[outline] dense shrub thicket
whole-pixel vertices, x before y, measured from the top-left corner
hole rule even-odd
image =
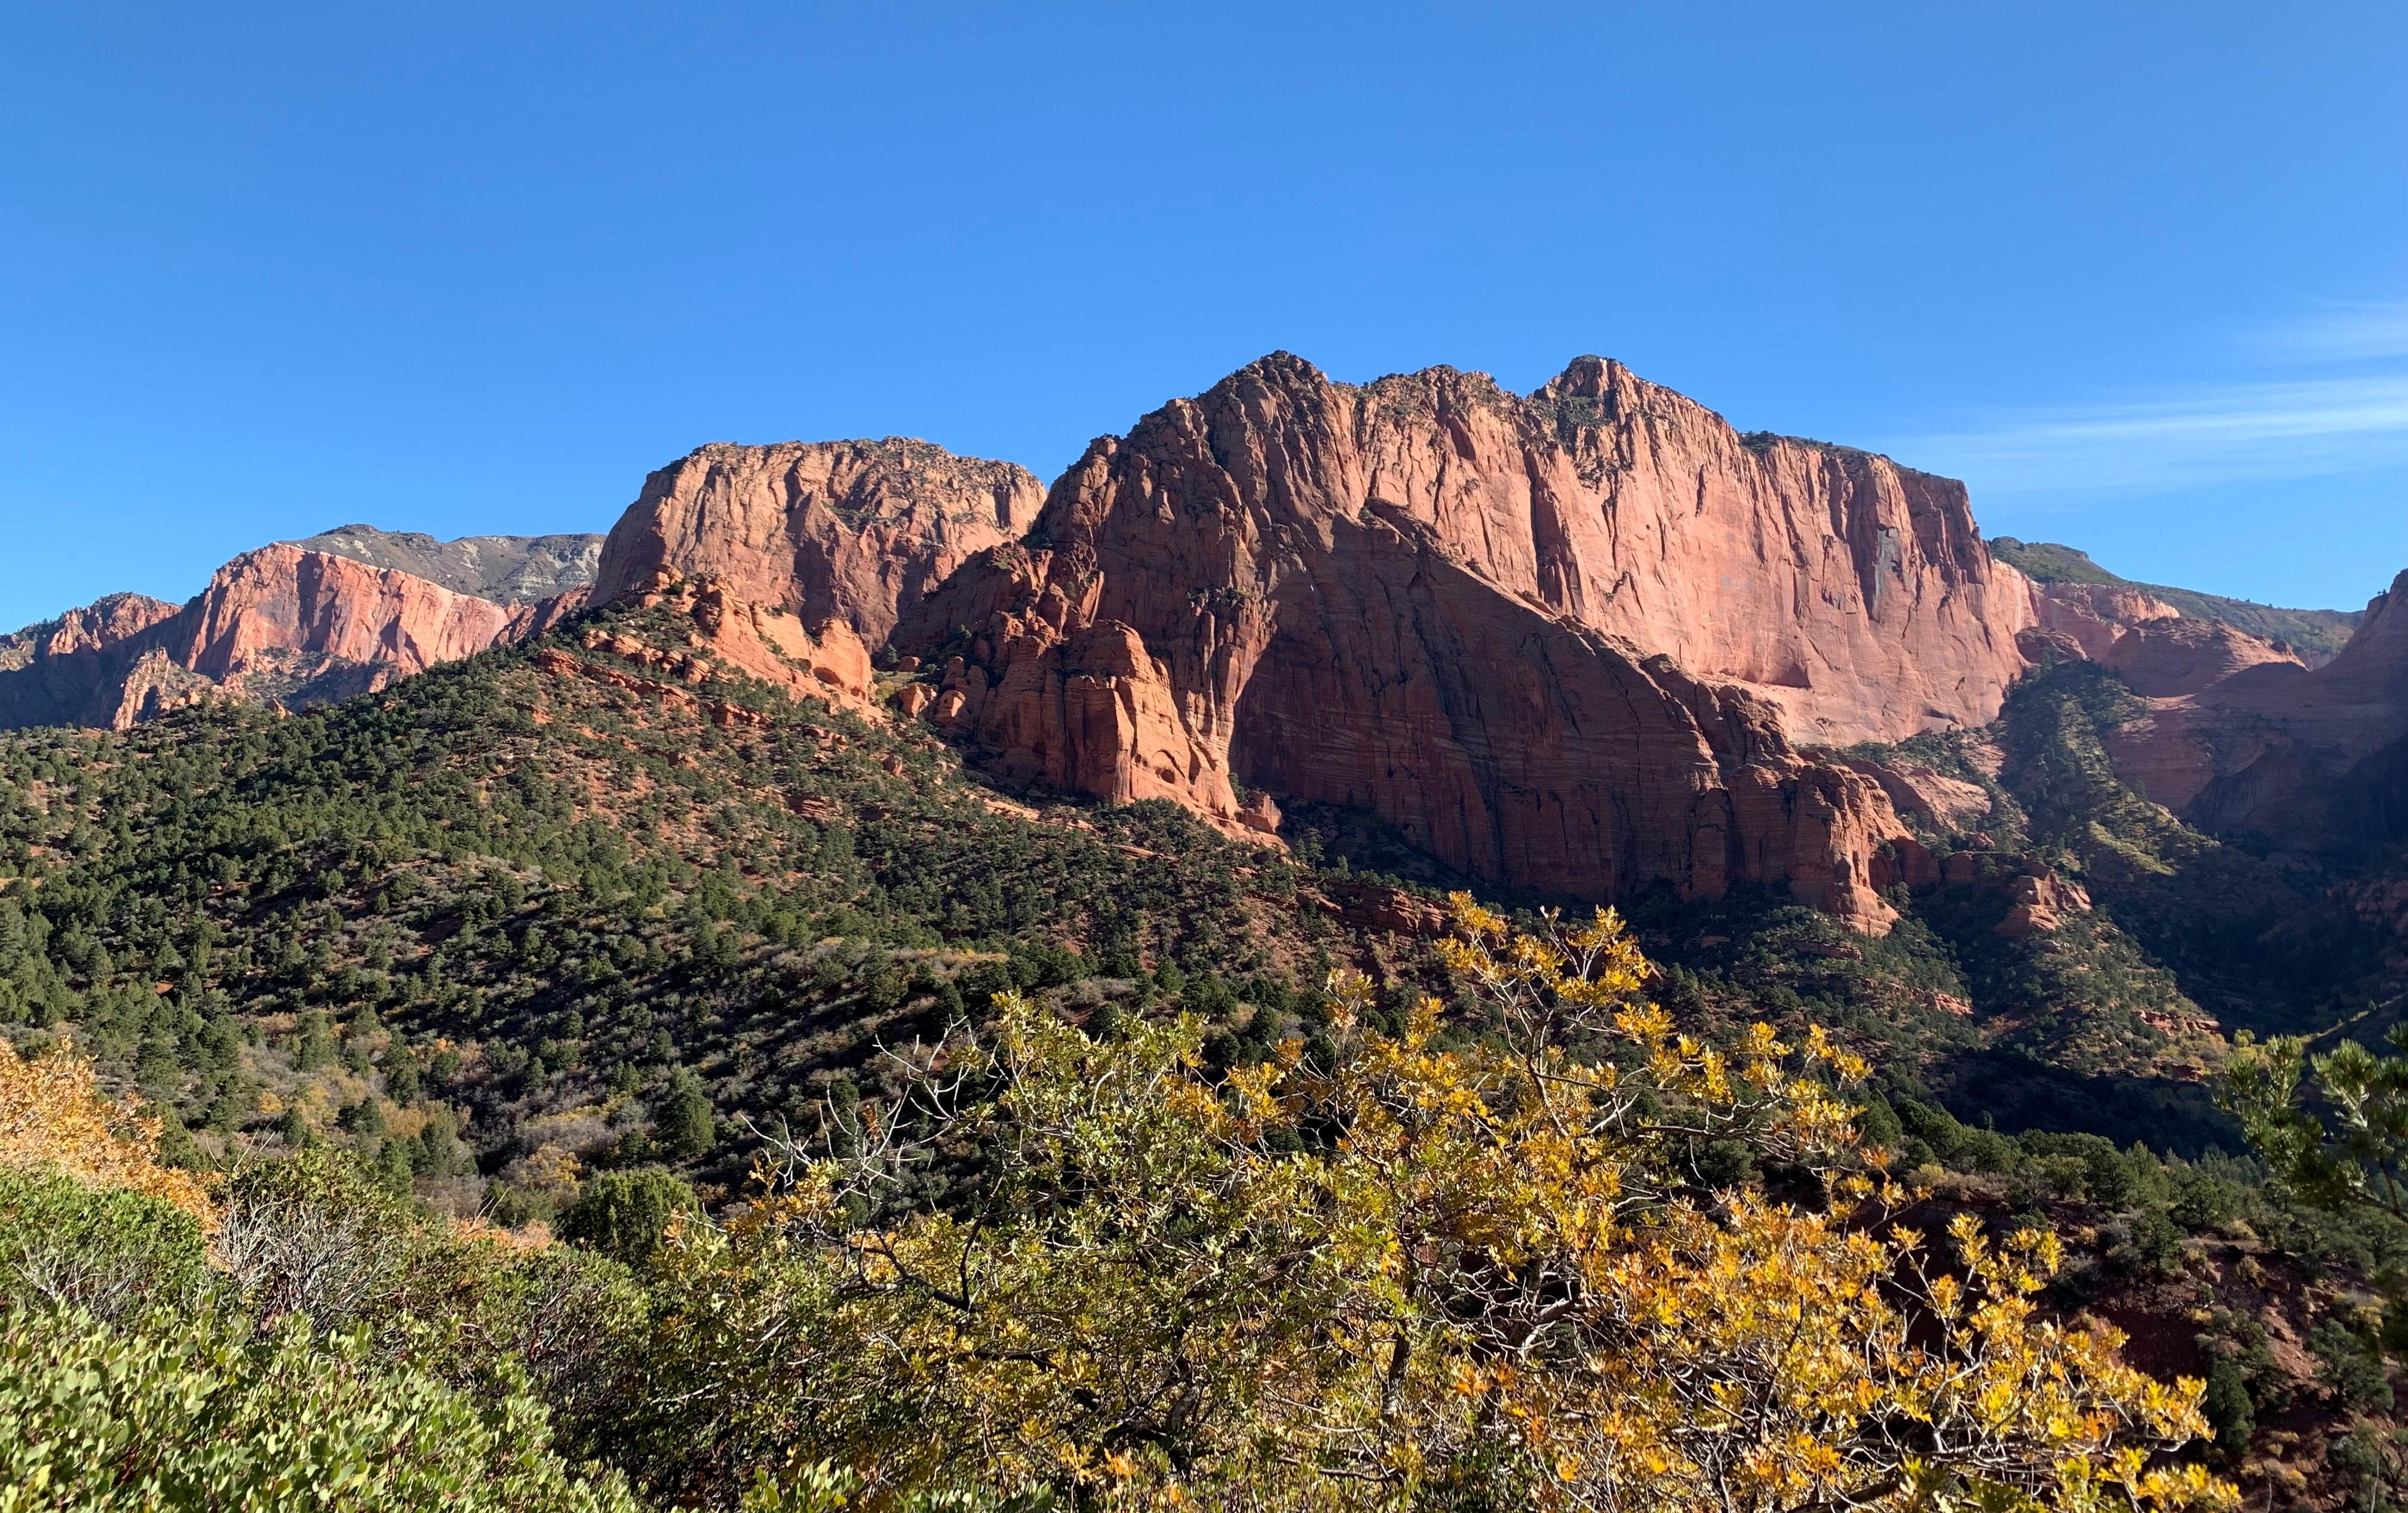
[[[1957,1216],[1942,1248],[1892,1220],[1904,1198],[1839,1094],[1866,1069],[1818,1033],[1791,1045],[1762,1025],[1724,1049],[1682,1035],[1642,994],[1647,964],[1612,916],[1522,937],[1464,898],[1449,958],[1486,1012],[1475,1038],[1440,1049],[1439,1000],[1414,1002],[1395,1036],[1370,1028],[1371,984],[1336,973],[1329,1037],[1213,1075],[1193,1015],[1097,1037],[1011,992],[988,1034],[935,1047],[900,1100],[857,1106],[852,1141],[783,1142],[723,1222],[660,1174],[597,1180],[565,1217],[575,1247],[421,1218],[345,1159],[310,1153],[240,1173],[208,1195],[179,1188],[149,1156],[157,1129],[99,1096],[90,1064],[60,1050],[34,1067],[0,1050],[14,1131],[0,1167],[0,1464],[44,1506],[500,1508],[1039,1506],[1293,1508],[2222,1506],[2229,1494],[2197,1460],[2168,1459],[2205,1433],[2199,1381],[2159,1382],[2116,1359],[2113,1333],[2049,1323],[2034,1304],[2061,1259],[2053,1234]],[[981,1152],[980,1172],[931,1204],[904,1177],[952,1146]]]

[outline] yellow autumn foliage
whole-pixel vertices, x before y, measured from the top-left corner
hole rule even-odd
[[[1440,1034],[1440,1004],[1424,999],[1398,1036],[1367,1030],[1372,985],[1344,973],[1330,983],[1332,1055],[1284,1045],[1269,1063],[1210,1081],[1195,1020],[1140,1026],[1103,1043],[1027,1001],[1006,996],[991,1045],[953,1046],[929,1063],[916,1109],[866,1110],[859,1154],[809,1158],[791,1148],[741,1220],[682,1230],[663,1259],[664,1376],[657,1433],[724,1446],[732,1465],[805,1450],[796,1473],[834,1463],[888,1492],[945,1484],[1070,1491],[1090,1506],[1278,1509],[2167,1509],[2229,1506],[2230,1491],[2169,1453],[2203,1434],[2198,1382],[2160,1384],[2118,1361],[2114,1333],[2053,1323],[2034,1304],[2059,1255],[2045,1231],[1991,1238],[1970,1215],[1951,1223],[1944,1246],[1885,1220],[1899,1194],[1859,1151],[1845,1088],[1866,1070],[1817,1030],[1787,1040],[1763,1025],[1719,1047],[1683,1034],[1642,992],[1650,969],[1612,913],[1519,932],[1461,898],[1448,960],[1487,1011],[1482,1038]],[[974,1202],[865,1223],[925,1155],[983,1150],[993,1175]],[[1779,1197],[1752,1182],[1715,1189],[1699,1177],[1698,1151],[1732,1140],[1784,1174]]]
[[[127,1189],[161,1199],[198,1218],[206,1231],[215,1229],[218,1215],[200,1181],[191,1174],[161,1165],[157,1159],[161,1121],[141,1116],[132,1103],[109,1098],[101,1089],[93,1061],[69,1045],[35,1059],[24,1059],[7,1040],[0,1040],[0,1163],[29,1168],[53,1168],[94,1187]]]

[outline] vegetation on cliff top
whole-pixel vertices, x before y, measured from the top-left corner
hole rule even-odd
[[[2304,652],[2328,656],[2339,651],[2364,615],[2362,611],[2287,609],[2173,587],[2127,580],[2100,567],[2080,549],[2051,542],[2026,542],[2012,537],[1995,537],[1988,543],[1994,555],[2039,582],[2082,584],[2134,590],[2168,603],[2186,616],[2220,622],[2266,640],[2288,644]]]

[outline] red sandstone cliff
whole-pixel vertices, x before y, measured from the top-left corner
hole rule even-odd
[[[164,648],[178,664],[236,690],[256,671],[295,652],[382,670],[383,677],[409,675],[489,647],[502,639],[513,617],[511,609],[446,589],[398,570],[381,569],[344,557],[275,545],[246,554],[220,569],[208,588],[165,635]]]
[[[208,589],[180,609],[134,596],[118,596],[9,640],[18,649],[0,648],[0,728],[49,723],[121,728],[208,699],[228,697],[295,709],[371,690],[431,666],[540,633],[583,603],[581,588],[534,605],[503,605],[454,592],[407,573],[373,567],[349,557],[281,544],[245,554],[218,570]]]
[[[2120,673],[2134,692],[2152,699],[2198,693],[2246,669],[2268,664],[2305,667],[2298,653],[2218,621],[2184,616],[2174,606],[2128,587],[2052,582],[2035,586],[2041,633]]]
[[[140,655],[132,645],[179,612],[174,605],[136,594],[112,595],[61,617],[0,639],[0,728],[39,725],[114,726],[127,675]]]
[[[1054,488],[1025,548],[1001,547],[966,567],[903,621],[896,643],[940,670],[926,717],[983,745],[1004,771],[1120,800],[1161,796],[1241,828],[1235,786],[1373,809],[1450,866],[1493,882],[1600,899],[1660,879],[1691,896],[1714,896],[1738,880],[1771,881],[1870,929],[1887,921],[1874,888],[1924,862],[1874,781],[1795,753],[1770,703],[1729,684],[1732,660],[1792,654],[1799,676],[1756,682],[1831,729],[1900,731],[1931,720],[1986,719],[2020,658],[2013,639],[2031,612],[2018,577],[2003,585],[2001,625],[1976,620],[1994,585],[1960,499],[1870,458],[1776,442],[1754,451],[1704,410],[1590,361],[1526,402],[1448,369],[1353,389],[1282,354],[1147,417],[1125,439],[1101,439]],[[1725,577],[1783,592],[1779,615],[1723,585]]]
[[[2203,829],[2257,836],[2291,850],[2347,850],[2408,835],[2408,573],[2402,573],[2386,594],[2376,596],[2348,643],[2326,665],[2311,670],[2282,656],[2251,663],[2200,686],[2143,700],[2141,711],[2107,739],[2119,776]]]
[[[1259,364],[1187,406],[1244,409],[1257,387],[1297,411],[1285,430],[1313,465],[1294,478],[1315,513],[1348,518],[1380,508],[1432,531],[1444,551],[1503,592],[1673,659],[1700,679],[1742,685],[1783,710],[1794,738],[1828,742],[1898,739],[1929,728],[1986,722],[2025,664],[2014,638],[2034,620],[2028,582],[1994,567],[1974,528],[1963,487],[1854,450],[1735,432],[1714,412],[1603,359],[1583,358],[1530,397],[1511,396],[1484,376],[1439,367],[1359,387],[1335,384],[1284,354]]]
[[[665,569],[685,578],[713,581],[737,600],[789,612],[813,627],[839,617],[870,647],[884,643],[898,618],[973,553],[1020,537],[1036,515],[1043,492],[1034,475],[1011,464],[954,455],[926,442],[891,438],[882,441],[796,442],[767,446],[709,445],[652,475],[605,542],[595,592],[597,604],[640,591]]]
[[[1899,739],[1919,730],[1987,722],[2025,664],[2015,638],[2035,617],[2028,581],[1994,565],[1977,535],[1964,486],[1853,449],[1732,430],[1717,414],[1612,362],[1584,357],[1527,400],[1515,400],[1482,378],[1443,370],[1370,385],[1357,407],[1381,460],[1367,495],[1399,501],[1501,584],[1677,662],[1703,680],[1739,684],[1781,708],[1794,739],[1831,743]]]

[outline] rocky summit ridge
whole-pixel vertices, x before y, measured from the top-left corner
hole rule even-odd
[[[333,555],[421,578],[457,594],[506,604],[540,602],[589,585],[595,581],[604,538],[596,532],[526,536],[476,536],[442,540],[423,533],[388,531],[355,523],[287,543],[308,551]]]
[[[1883,890],[1940,876],[1916,830],[1969,801],[1927,767],[1831,755],[1835,748],[1984,727],[2030,668],[2074,656],[2114,670],[2139,702],[2110,745],[2123,778],[2188,815],[2241,828],[2345,821],[2318,793],[2406,782],[2393,628],[2384,599],[2329,666],[2052,550],[2012,544],[2029,574],[1991,553],[1960,484],[1844,446],[1735,430],[1716,413],[1607,359],[1583,356],[1528,396],[1449,367],[1347,385],[1290,353],[1274,353],[1095,444],[1047,490],[1026,469],[904,439],[705,446],[651,475],[608,536],[435,538],[353,526],[240,556],[185,607],[122,595],[0,641],[0,723],[123,726],[215,698],[305,708],[548,629],[593,602],[681,605],[702,654],[788,688],[932,725],[1002,779],[1122,802],[1163,798],[1240,837],[1276,838],[1284,802],[1368,812],[1450,871],[1497,886],[1602,901],[1659,885],[1689,899],[1769,883],[1870,931],[1894,917]]]

